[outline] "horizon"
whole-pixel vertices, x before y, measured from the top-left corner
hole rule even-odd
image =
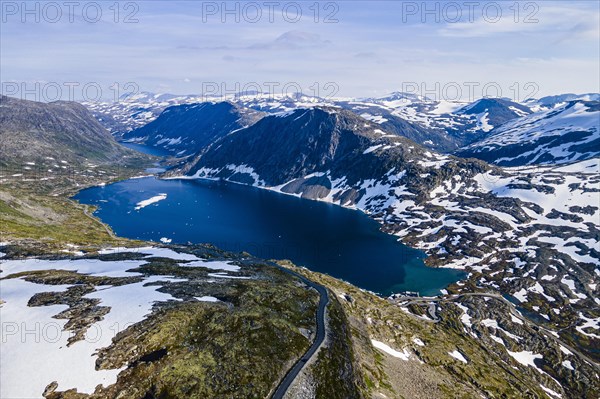
[[[572,96],[585,101],[582,97],[600,95],[600,92],[572,93],[557,93],[546,96],[532,97],[520,101],[507,97],[499,97],[491,96],[474,98],[449,100],[442,98],[431,98],[412,93],[396,91],[390,91],[380,96],[374,97],[357,96],[353,97],[342,96],[322,97],[300,92],[286,93],[271,93],[267,92],[255,93],[211,94],[191,93],[186,94],[163,92],[152,92],[143,90],[138,92],[122,93],[118,99],[105,98],[99,99],[73,98],[48,99],[37,93],[28,92],[6,93],[0,92],[0,96],[4,96],[15,99],[45,103],[59,102],[64,101],[84,104],[130,102],[129,99],[138,96],[152,96],[156,98],[166,96],[170,98],[165,100],[188,99],[199,103],[210,102],[214,103],[223,102],[235,102],[246,97],[262,98],[266,100],[291,99],[304,97],[333,102],[354,101],[363,102],[369,100],[384,100],[389,97],[396,96],[407,96],[393,101],[401,101],[406,100],[407,104],[413,101],[470,104],[484,99],[497,100],[503,100],[525,104],[551,97]]]

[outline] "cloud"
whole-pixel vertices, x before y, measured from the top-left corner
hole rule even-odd
[[[242,61],[242,58],[233,56],[231,55],[226,55],[222,57],[222,60],[228,62],[237,62]]]
[[[361,52],[354,54],[354,58],[365,59],[371,59],[377,56],[376,53],[372,52]]]
[[[224,45],[210,46],[184,45],[177,46],[177,49],[181,50],[204,51],[202,50],[221,51],[229,51],[233,50],[237,51],[244,50],[275,50],[279,51],[292,50],[296,50],[304,48],[322,48],[332,43],[328,40],[323,40],[319,34],[296,30],[292,30],[282,34],[273,40],[265,42],[258,42],[253,44],[242,46],[228,46]]]
[[[271,42],[254,44],[248,47],[250,49],[273,50],[288,50],[293,49],[323,47],[332,43],[328,40],[323,40],[319,34],[297,30],[293,30],[284,33]]]
[[[553,36],[560,35],[564,40],[571,39],[597,39],[600,34],[599,28],[600,18],[597,12],[589,12],[585,10],[545,5],[538,6],[535,13],[523,13],[517,15],[510,9],[504,8],[500,18],[495,22],[490,16],[486,19],[482,16],[472,22],[447,23],[436,32],[442,37],[467,38],[474,38],[513,34]]]

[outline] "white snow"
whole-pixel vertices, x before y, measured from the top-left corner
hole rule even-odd
[[[450,356],[466,364],[467,363],[469,363],[462,353],[457,350],[456,350],[447,353],[450,355]]]
[[[570,361],[569,360],[565,360],[561,363],[562,365],[562,366],[570,370],[574,370],[574,369]]]
[[[544,357],[539,354],[535,354],[530,351],[512,352],[508,349],[508,354],[521,364],[527,366],[531,366],[538,369],[534,362],[535,359],[541,359]]]
[[[187,263],[181,263],[180,266],[187,267],[201,267],[216,270],[221,270],[237,272],[241,269],[239,266],[230,264],[226,262],[220,261],[215,261],[197,260],[199,261],[194,261]]]
[[[229,275],[225,273],[208,273],[208,276],[213,277],[221,278],[238,279],[250,279],[250,277],[242,276],[235,276]]]
[[[462,323],[468,327],[472,327],[472,324],[470,315],[468,313],[468,308],[458,303],[455,304],[464,312],[461,316],[460,319]]]
[[[67,305],[56,305],[36,307],[27,306],[28,301],[36,292],[64,291],[68,286],[52,286],[33,284],[20,279],[0,280],[2,298],[5,302],[0,309],[2,321],[3,339],[0,345],[2,356],[0,360],[0,371],[2,383],[0,387],[0,397],[26,398],[40,398],[45,387],[53,381],[58,381],[60,391],[77,387],[79,393],[93,393],[97,384],[108,386],[116,382],[117,375],[121,370],[95,370],[96,350],[111,345],[111,340],[116,333],[141,320],[149,313],[154,302],[172,299],[171,295],[156,291],[160,286],[144,287],[145,282],[107,288],[88,294],[85,298],[100,298],[100,306],[110,306],[111,310],[102,320],[93,324],[87,332],[86,339],[67,347],[68,332],[62,331],[67,321],[51,317],[66,309]],[[7,334],[7,328],[16,328],[15,334]],[[23,378],[28,375],[36,378]]]
[[[161,201],[167,198],[167,194],[163,193],[162,193],[145,200],[141,201],[136,204],[135,210],[138,210],[157,202]]]
[[[399,358],[403,360],[408,361],[410,357],[410,353],[407,349],[403,349],[403,351],[401,352],[395,350],[389,346],[382,342],[375,340],[372,339],[371,342],[374,347],[394,357]]]
[[[540,387],[547,393],[551,396],[554,397],[558,398],[562,398],[562,395],[561,395],[555,391],[540,384]]]
[[[218,302],[220,301],[216,298],[211,296],[204,296],[200,297],[195,297],[196,300],[206,302]]]
[[[160,282],[175,282],[183,280],[165,276],[144,277],[143,281],[119,286],[98,286],[95,291],[83,297],[100,299],[99,305],[109,307],[110,311],[101,319],[90,326],[84,339],[67,346],[67,341],[71,333],[63,330],[67,320],[52,317],[67,309],[67,305],[56,305],[29,307],[28,302],[34,294],[42,292],[64,292],[70,285],[47,285],[31,283],[21,279],[4,279],[9,275],[17,272],[55,269],[76,271],[82,274],[114,277],[138,276],[142,274],[126,271],[148,262],[144,260],[103,261],[96,259],[50,260],[31,259],[7,260],[2,262],[0,281],[0,299],[5,302],[0,306],[0,317],[2,321],[2,340],[0,344],[0,398],[40,398],[45,387],[53,381],[57,381],[59,390],[76,389],[81,393],[93,393],[98,383],[107,386],[116,382],[117,376],[122,369],[108,370],[95,370],[96,351],[110,345],[113,337],[133,324],[143,320],[152,310],[154,303],[177,300],[169,294],[159,292]],[[237,271],[240,267],[222,262],[203,260],[191,254],[179,253],[167,248],[142,247],[133,249],[121,248],[110,248],[100,251],[104,254],[126,252],[138,252],[148,257],[166,257],[220,270]],[[217,298],[201,295],[197,300],[215,302]],[[212,277],[246,278],[214,273]]]

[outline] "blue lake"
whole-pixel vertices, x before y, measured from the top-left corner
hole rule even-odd
[[[455,270],[430,268],[423,264],[424,254],[399,243],[395,237],[382,233],[377,222],[360,212],[321,202],[302,199],[257,188],[206,180],[161,180],[154,178],[141,178],[83,190],[74,197],[81,202],[98,206],[97,216],[112,227],[118,235],[131,238],[158,241],[164,237],[175,243],[210,243],[228,251],[246,251],[258,257],[268,259],[289,259],[312,270],[326,273],[382,295],[403,291],[417,291],[424,295],[437,295],[442,288],[462,277],[463,273]],[[165,199],[136,210],[137,203],[165,193]]]
[[[172,156],[173,154],[166,150],[161,148],[149,146],[148,145],[130,142],[120,142],[121,145],[130,149],[147,154],[161,157]]]

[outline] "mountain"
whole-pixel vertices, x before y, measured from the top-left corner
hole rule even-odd
[[[581,94],[567,93],[565,94],[555,95],[543,97],[539,99],[530,99],[525,102],[527,106],[536,111],[549,109],[554,108],[559,105],[563,105],[565,103],[579,100],[586,101],[600,101],[600,93],[589,93]]]
[[[600,156],[600,101],[579,101],[568,102],[551,109],[539,112],[517,119],[508,122],[493,131],[491,136],[472,144],[457,152],[458,156],[474,157],[503,166],[515,166],[539,164],[559,164],[588,159]]]
[[[503,169],[475,159],[465,159],[433,152],[407,139],[382,130],[381,126],[344,109],[315,107],[279,116],[267,116],[248,128],[237,131],[217,141],[195,157],[183,169],[172,171],[171,175],[184,174],[188,178],[215,178],[259,187],[305,198],[324,201],[363,211],[381,224],[382,230],[395,235],[409,246],[423,250],[428,256],[425,261],[429,265],[455,268],[469,273],[466,282],[453,288],[453,293],[466,293],[476,289],[498,292],[510,298],[552,330],[588,354],[598,342],[592,324],[599,306],[594,300],[595,281],[600,255],[596,248],[600,229],[597,184],[599,158],[562,167],[553,166],[516,169]]]
[[[228,100],[241,106],[270,114],[280,114],[290,112],[302,108],[310,108],[320,106],[336,106],[335,103],[338,100],[323,98],[318,96],[314,96],[301,93],[285,94],[261,93],[249,92],[235,94]]]
[[[485,98],[476,101],[456,111],[457,114],[470,115],[477,117],[478,126],[481,130],[487,133],[493,129],[511,120],[533,113],[529,108],[521,104],[516,103],[506,99],[496,98]]]
[[[92,115],[83,105],[73,102],[62,102],[44,103],[18,99],[0,95],[0,163],[7,165],[35,164],[43,161],[55,164],[65,164],[82,165],[87,162],[106,163],[118,163],[137,154],[118,144],[111,135]]]
[[[167,149],[178,156],[190,155],[198,151],[215,140],[237,130],[252,124],[262,117],[262,113],[249,109],[243,108],[229,102],[212,103],[187,104],[172,106],[164,110],[157,119],[139,128],[124,134],[121,138],[128,141],[142,142],[148,145]]]
[[[338,101],[335,105],[353,112],[361,117],[380,125],[382,129],[399,136],[405,137],[429,148],[442,152],[451,151],[460,146],[460,141],[445,129],[425,121],[426,117],[421,113],[428,103],[420,100],[414,102],[408,97],[391,96],[384,99],[378,99],[355,101]]]
[[[314,108],[297,110],[286,115],[265,117],[249,128],[240,130],[216,142],[198,156],[198,162],[189,168],[188,174],[195,174],[201,168],[216,168],[233,163],[237,165],[247,165],[253,172],[238,170],[223,171],[222,177],[235,180],[236,176],[243,178],[243,182],[257,183],[257,181],[248,181],[245,177],[256,175],[268,186],[277,186],[290,180],[316,172],[330,171],[332,179],[344,177],[350,183],[355,183],[363,179],[378,178],[391,167],[392,160],[412,161],[428,159],[427,150],[403,137],[381,130],[379,125],[362,118],[350,111],[331,107],[318,107]]]
[[[83,102],[82,104],[87,107],[98,121],[116,137],[121,138],[126,133],[143,126],[157,118],[167,107],[175,105],[193,103],[199,103],[205,101],[205,97],[194,95],[176,95],[165,93],[161,93],[157,94],[148,92],[142,92],[138,93],[128,93],[119,97],[118,101],[112,102]]]

